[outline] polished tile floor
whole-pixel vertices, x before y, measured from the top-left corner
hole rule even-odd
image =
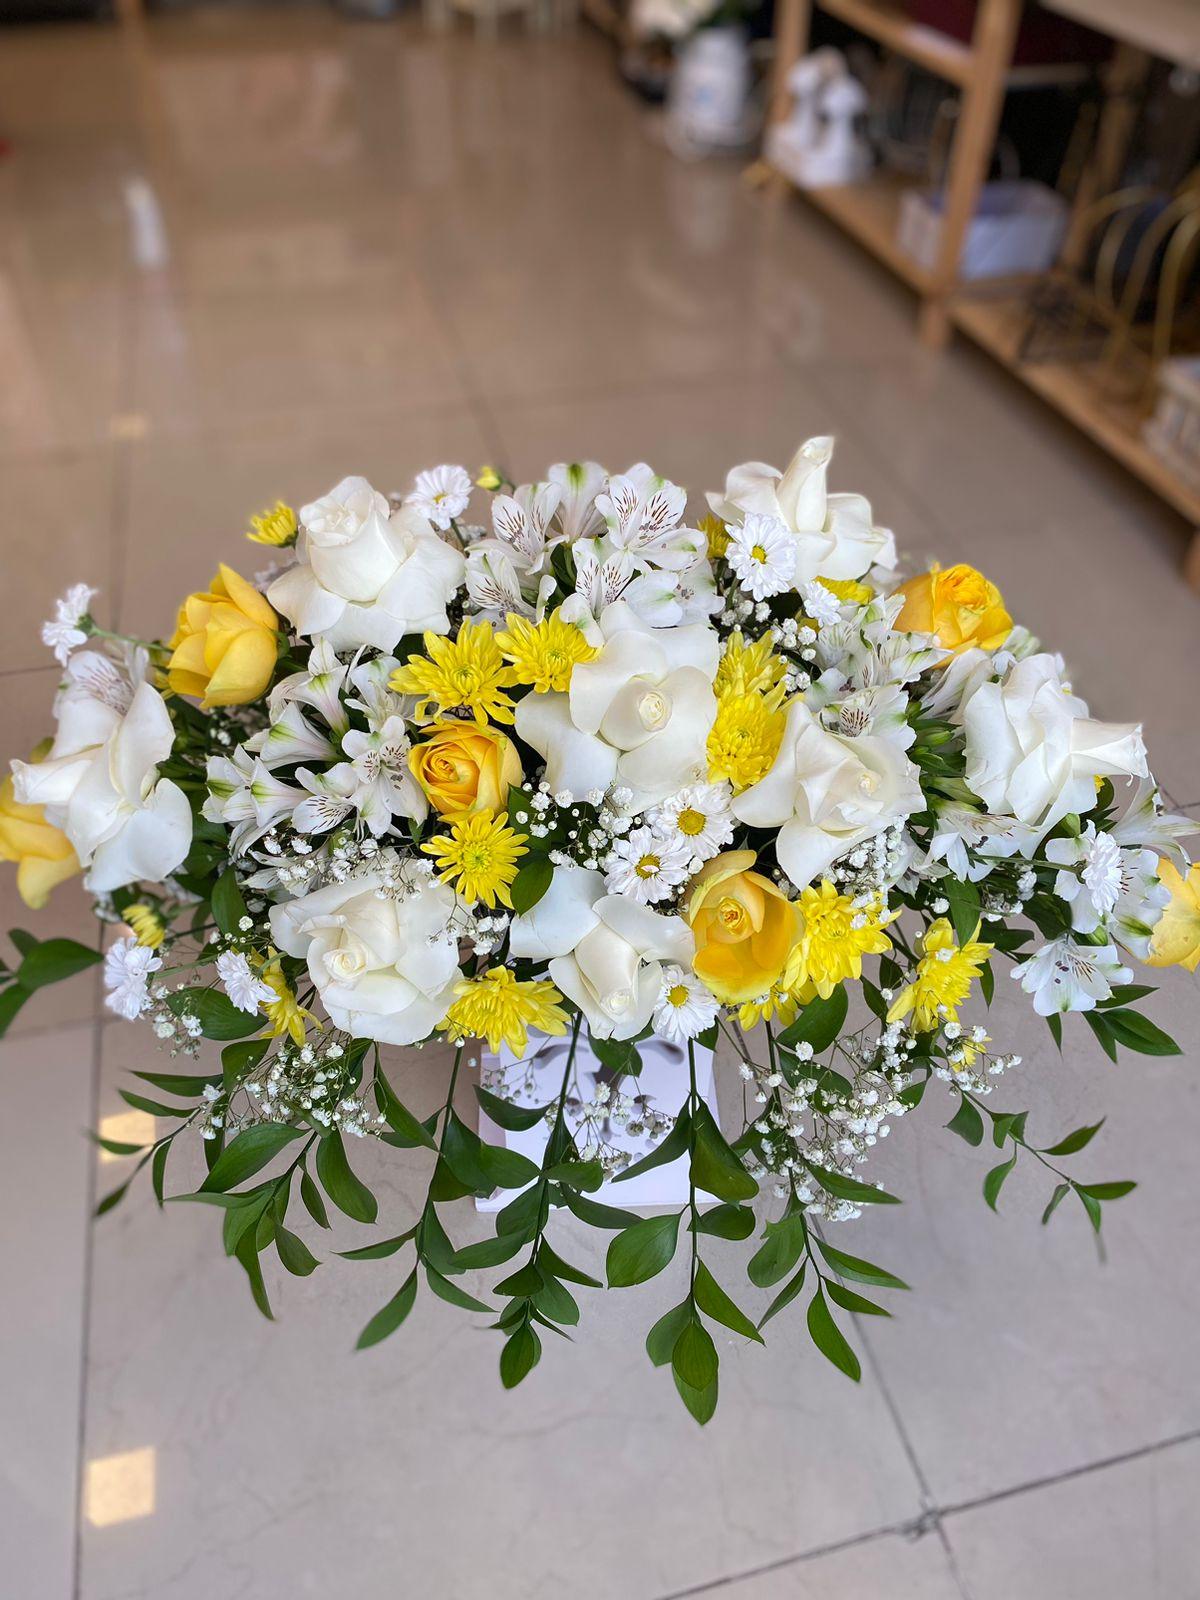
[[[781,463],[808,433],[837,434],[836,486],[864,489],[914,558],[972,559],[1000,582],[1016,613],[1060,648],[1103,715],[1144,717],[1160,776],[1177,803],[1200,810],[1196,700],[1200,610],[1177,576],[1185,529],[971,351],[920,352],[907,295],[799,205],[773,210],[726,164],[680,165],[615,80],[608,48],[591,36],[474,42],[277,7],[248,17],[221,7],[154,23],[146,32],[48,27],[0,35],[0,547],[7,608],[0,643],[4,751],[21,755],[43,734],[54,680],[36,624],[67,579],[88,579],[117,624],[156,633],[219,556],[246,566],[245,516],[280,494],[297,504],[352,470],[390,489],[437,460],[498,461],[527,478],[554,459],[589,454],[619,468],[642,456],[698,493],[750,456]],[[719,1417],[700,1435],[639,1349],[658,1294],[593,1298],[579,1342],[552,1351],[516,1397],[501,1393],[490,1338],[427,1305],[397,1340],[352,1359],[352,1336],[390,1290],[386,1265],[335,1264],[280,1288],[278,1323],[259,1320],[202,1207],[155,1208],[145,1191],[92,1227],[89,1202],[123,1178],[120,1161],[97,1161],[81,1130],[120,1112],[119,1074],[153,1062],[152,1040],[120,1025],[97,1027],[91,974],[32,1006],[0,1054],[0,1592],[14,1600],[289,1600],[304,1596],[449,1600],[656,1600],[710,1592],[736,1600],[1196,1600],[1200,1587],[1193,1521],[1200,1488],[1196,1179],[1188,1132],[1200,1112],[1194,980],[1166,984],[1159,1018],[1189,1044],[1183,1059],[1107,1061],[1076,1032],[1062,1061],[1011,994],[998,995],[993,1024],[1027,1059],[1004,1093],[1046,1136],[1107,1110],[1094,1167],[1143,1186],[1111,1214],[1104,1265],[1076,1216],[1040,1230],[1041,1186],[1018,1170],[996,1219],[978,1197],[984,1161],[941,1129],[937,1105],[898,1129],[880,1170],[909,1203],[856,1225],[853,1247],[892,1265],[916,1290],[893,1322],[857,1330],[868,1357],[862,1387],[850,1387],[783,1321],[765,1352],[727,1352]],[[65,887],[42,923],[89,938],[82,896]],[[420,1169],[393,1161],[378,1186],[402,1215]],[[2,926],[26,920],[5,875]]]

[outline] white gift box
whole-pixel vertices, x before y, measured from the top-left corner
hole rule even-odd
[[[578,1133],[582,1105],[593,1100],[598,1083],[612,1083],[613,1090],[647,1097],[655,1110],[674,1116],[687,1099],[689,1084],[688,1048],[653,1037],[638,1043],[643,1068],[637,1078],[627,1076],[614,1083],[582,1035],[577,1044],[566,1115],[568,1131]],[[509,1085],[521,1084],[519,1093],[506,1089],[504,1096],[523,1106],[545,1105],[557,1101],[570,1044],[569,1036],[554,1038],[531,1036],[529,1052],[519,1058],[503,1047],[497,1056],[485,1050],[481,1058],[483,1081],[487,1084],[497,1069],[503,1070]],[[629,1209],[681,1206],[689,1199],[688,1159],[683,1156],[622,1181],[607,1181],[588,1198]],[[527,1130],[501,1130],[481,1107],[478,1133],[488,1143],[505,1145],[540,1164],[550,1133],[544,1120]],[[662,1139],[629,1135],[622,1126],[609,1123],[602,1132],[606,1143],[629,1153],[635,1161],[650,1153]],[[695,1046],[696,1089],[718,1123],[712,1051]],[[513,1199],[515,1191],[505,1190],[475,1201],[478,1211],[494,1212]],[[716,1198],[697,1190],[697,1198],[709,1201]]]
[[[959,278],[975,279],[1046,271],[1056,259],[1068,221],[1068,206],[1062,197],[1045,185],[1032,180],[1003,180],[985,184],[964,240],[958,268]],[[941,190],[909,189],[902,195],[897,226],[897,242],[902,250],[926,270],[932,271],[937,263],[941,240],[944,194]]]

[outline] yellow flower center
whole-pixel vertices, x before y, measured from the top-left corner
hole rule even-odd
[[[659,857],[653,854],[646,854],[640,858],[635,867],[636,875],[644,880],[656,876],[660,870],[661,866]]]
[[[704,814],[690,807],[680,813],[678,820],[678,827],[680,832],[690,837],[695,837],[703,831],[707,820]]]
[[[755,544],[751,550],[751,555],[754,560],[761,564],[765,564],[767,560],[767,553],[764,547],[760,544]]]
[[[683,984],[678,984],[671,987],[667,996],[668,1002],[673,1006],[678,1008],[684,1005],[688,998],[688,989]]]

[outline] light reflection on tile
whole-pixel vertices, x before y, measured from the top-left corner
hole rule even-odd
[[[84,1514],[93,1527],[103,1528],[153,1514],[156,1503],[156,1450],[148,1446],[91,1460],[86,1467],[84,1498]]]
[[[117,1143],[143,1145],[152,1142],[156,1135],[156,1120],[150,1114],[139,1110],[132,1109],[102,1118],[98,1130],[101,1137]],[[129,1158],[101,1148],[98,1153],[101,1163],[110,1163]]]

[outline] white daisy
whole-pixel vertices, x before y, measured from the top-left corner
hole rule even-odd
[[[60,664],[65,665],[72,651],[84,643],[89,634],[81,625],[87,616],[90,602],[98,590],[83,584],[74,584],[55,603],[55,616],[43,623],[41,633],[42,642],[51,649]]]
[[[162,960],[152,948],[138,944],[135,938],[129,937],[112,945],[106,953],[104,965],[104,982],[107,990],[106,1005],[128,1021],[137,1019],[150,1003],[148,983],[150,974],[162,968]]]
[[[792,588],[795,574],[796,554],[795,541],[782,521],[774,517],[753,513],[746,515],[743,526],[730,528],[726,559],[738,579],[741,588],[759,602]]]
[[[657,834],[647,825],[633,829],[626,837],[615,841],[606,864],[606,885],[610,893],[627,895],[639,901],[649,903],[664,899],[685,882],[691,874],[694,853],[688,841],[667,839]]]
[[[1131,982],[1132,971],[1123,965],[1114,945],[1078,945],[1068,936],[1062,936],[1045,945],[1025,961],[1014,967],[1011,974],[1032,997],[1035,1011],[1043,1016],[1072,1011],[1088,1011],[1110,996],[1114,986]]]
[[[813,581],[803,585],[802,594],[805,614],[821,627],[833,626],[841,621],[841,612],[838,600],[820,581]]]
[[[417,474],[414,490],[405,498],[405,503],[420,512],[435,528],[446,530],[468,505],[472,488],[470,476],[462,466],[443,465]]]
[[[728,783],[690,785],[665,801],[648,814],[648,820],[655,833],[667,840],[684,842],[701,864],[714,856],[729,843],[733,835],[734,823],[730,810],[732,791]]]
[[[267,1002],[277,998],[274,991],[254,973],[246,956],[240,953],[226,951],[218,956],[216,962],[217,973],[228,997],[235,1007],[244,1012],[252,1014],[256,1012],[260,1003]]]
[[[677,966],[664,967],[662,988],[652,1014],[652,1024],[655,1034],[674,1043],[683,1043],[698,1036],[715,1022],[719,1007],[717,1001],[696,976]]]

